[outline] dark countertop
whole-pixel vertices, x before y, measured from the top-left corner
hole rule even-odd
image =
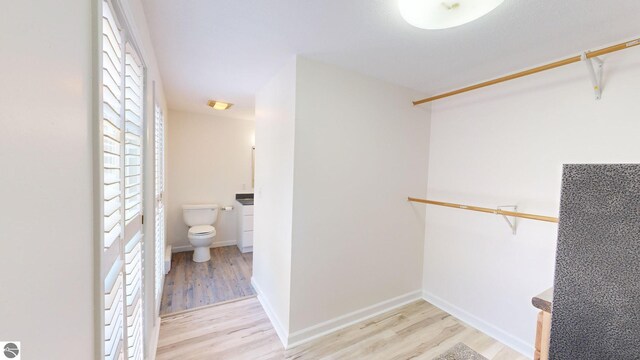
[[[254,194],[252,193],[237,193],[235,197],[238,202],[242,205],[246,206],[250,206],[254,205]]]
[[[551,313],[552,312],[553,298],[553,287],[548,289],[540,294],[532,298],[532,302],[533,306],[543,311]]]

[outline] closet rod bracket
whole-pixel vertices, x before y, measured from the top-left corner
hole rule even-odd
[[[505,220],[511,229],[513,235],[516,235],[517,231],[517,218],[513,216],[508,216],[500,214]],[[517,205],[502,205],[504,206],[499,206],[498,205],[497,210],[504,210],[504,208],[509,208],[509,210],[513,212],[517,212]]]
[[[581,59],[585,64],[589,73],[595,95],[596,100],[600,100],[602,95],[602,88],[603,68],[604,62],[600,58],[596,57],[589,57],[587,52],[582,52]]]

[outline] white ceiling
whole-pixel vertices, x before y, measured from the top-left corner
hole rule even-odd
[[[170,109],[206,113],[215,111],[205,105],[209,98],[235,103],[234,107],[222,114],[230,117],[253,118],[254,94],[286,61],[297,54],[347,68],[423,92],[425,96],[512,72],[591,49],[640,36],[637,17],[640,12],[640,0],[507,0],[493,12],[472,23],[446,30],[423,30],[407,25],[400,16],[395,0],[143,0]]]

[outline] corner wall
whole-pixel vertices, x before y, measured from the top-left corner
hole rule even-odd
[[[640,52],[637,48],[605,56],[605,85],[602,100],[595,100],[585,66],[577,64],[434,102],[432,110],[432,129],[430,151],[428,193],[430,199],[494,208],[499,205],[518,204],[518,211],[553,216],[558,216],[562,163],[640,163],[640,110],[637,106],[640,92]],[[537,311],[530,305],[532,297],[552,286],[557,233],[557,224],[520,219],[515,237],[501,217],[427,205],[424,268],[424,296],[430,301],[527,355],[532,356]]]
[[[296,60],[292,59],[256,94],[256,160],[254,222],[254,256],[252,284],[258,293],[261,302],[282,342],[286,344],[289,331],[292,229],[295,119],[296,103]]]
[[[346,324],[351,320],[369,316],[379,310],[421,297],[424,233],[424,208],[407,202],[407,196],[424,196],[426,192],[429,133],[429,112],[423,108],[413,107],[411,101],[420,95],[414,91],[344,69],[303,58],[298,58],[297,77],[291,300],[291,342],[299,342]]]
[[[285,346],[293,346],[375,314],[421,298],[424,236],[424,208],[407,202],[407,195],[422,196],[426,195],[429,128],[429,113],[423,108],[414,108],[410,101],[419,95],[413,91],[336,67],[299,57],[290,63],[259,92],[256,103],[256,192],[254,236],[254,284],[264,307]]]
[[[235,206],[235,193],[252,192],[251,173],[251,148],[254,144],[255,128],[254,121],[170,110],[169,114],[168,131],[168,147],[172,150],[167,154],[168,160],[167,175],[168,185],[172,190],[167,210],[168,224],[168,243],[176,251],[184,251],[192,249],[187,236],[188,228],[183,222],[182,204],[216,203],[221,207],[228,206]],[[213,246],[235,245],[237,241],[236,209],[230,211],[219,211],[216,226],[216,235]]]

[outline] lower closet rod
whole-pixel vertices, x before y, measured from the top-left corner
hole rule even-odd
[[[474,206],[451,203],[436,201],[432,200],[408,197],[408,201],[421,203],[442,206],[461,209],[494,214],[499,215],[516,217],[548,222],[558,223],[558,218],[546,216],[531,214],[495,209],[486,208]]]

